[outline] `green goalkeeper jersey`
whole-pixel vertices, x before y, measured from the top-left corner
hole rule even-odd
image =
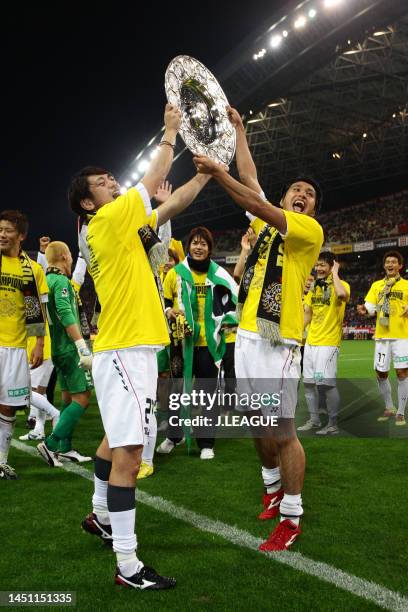
[[[57,356],[76,351],[76,347],[74,342],[67,333],[65,328],[73,324],[80,326],[78,307],[75,292],[68,277],[61,273],[51,272],[47,272],[46,277],[47,283],[49,290],[47,307],[47,311],[51,341],[51,350],[52,356]]]

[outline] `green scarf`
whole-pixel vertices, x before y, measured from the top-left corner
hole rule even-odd
[[[211,260],[207,273],[206,282],[208,288],[205,299],[204,317],[205,333],[208,349],[215,363],[219,368],[225,352],[225,341],[223,329],[226,326],[237,326],[235,311],[237,300],[237,287],[235,282],[229,274],[215,262]],[[183,352],[184,362],[183,374],[186,386],[191,388],[193,357],[194,347],[200,333],[200,326],[198,322],[198,299],[193,277],[186,258],[174,268],[177,275],[179,308],[184,312],[187,322],[193,331],[192,335],[184,338]]]
[[[30,258],[22,249],[18,256],[21,264],[23,277],[22,284],[22,290],[25,308],[25,323],[27,332],[27,336],[45,336],[46,332],[44,315],[40,299],[39,291]],[[2,255],[0,251],[0,276],[1,272]]]
[[[267,224],[260,233],[256,245],[247,260],[239,291],[237,310],[237,315],[240,321],[244,304],[247,298],[254,275],[256,263],[260,257],[265,257],[267,261],[264,270],[263,284],[260,299],[258,304],[256,321],[259,334],[264,338],[270,340],[272,344],[280,344],[282,340],[280,332],[280,325],[282,290],[282,265],[278,265],[278,261],[282,258],[282,247],[283,240],[279,232]]]

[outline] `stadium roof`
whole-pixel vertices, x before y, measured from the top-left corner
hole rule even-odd
[[[299,4],[292,3],[286,14],[276,15],[271,28],[245,41],[214,71],[222,84],[231,103],[246,115],[248,139],[262,186],[270,199],[277,198],[281,184],[306,171],[319,179],[325,192],[334,192],[342,188],[405,174],[408,166],[407,146],[408,100],[408,5],[405,0],[353,0],[325,10],[322,1],[305,0]],[[237,208],[216,185],[209,185],[191,209],[173,221],[174,229],[180,233],[192,226],[237,214]],[[191,173],[191,163],[184,154],[176,164],[177,179]]]

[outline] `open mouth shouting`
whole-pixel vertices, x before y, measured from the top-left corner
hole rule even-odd
[[[305,209],[306,205],[306,204],[303,199],[297,198],[293,201],[292,207],[293,211],[301,213],[303,213]]]

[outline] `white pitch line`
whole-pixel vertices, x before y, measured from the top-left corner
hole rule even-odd
[[[263,553],[257,549],[262,540],[245,531],[217,520],[213,520],[206,516],[177,505],[159,496],[153,496],[139,489],[137,493],[137,501],[189,524],[201,531],[213,534],[226,540],[233,544],[256,552],[272,560],[317,578],[393,612],[408,612],[408,598],[394,591],[370,581],[354,576],[323,562],[315,561],[299,553],[295,552]],[[81,476],[93,482],[93,474],[88,470],[76,464],[64,464],[64,468],[52,468],[56,470],[63,469]],[[16,440],[12,440],[12,445],[17,449],[29,454],[39,457],[35,447],[31,447]]]

